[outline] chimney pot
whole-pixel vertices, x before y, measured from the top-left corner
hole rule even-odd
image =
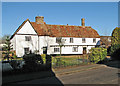
[[[81,25],[84,26],[85,26],[85,19],[83,17],[81,20]]]

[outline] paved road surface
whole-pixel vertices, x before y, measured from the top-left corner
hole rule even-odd
[[[41,79],[29,80],[30,81],[17,82],[17,84],[62,84],[60,85],[65,84],[118,84],[118,69],[113,67],[108,67],[104,66],[96,68],[83,71],[74,73],[59,75],[58,73],[57,76],[49,77]]]

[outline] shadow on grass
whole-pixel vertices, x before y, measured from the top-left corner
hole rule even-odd
[[[52,70],[51,67],[52,69],[51,64],[51,56],[49,56],[47,55],[46,59],[47,57],[46,63],[48,64],[40,66],[39,70],[40,69],[41,70],[32,71],[34,70],[30,71],[32,70],[26,70],[20,69],[14,70],[3,72],[2,73],[2,86],[11,86],[9,85],[14,86],[14,85],[17,86],[15,85],[19,86],[20,84],[31,85],[35,84],[44,85],[53,85],[51,86],[55,85],[55,86],[57,85],[64,86],[61,81],[57,78],[55,74]]]

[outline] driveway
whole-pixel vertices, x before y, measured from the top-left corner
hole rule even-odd
[[[73,70],[71,70],[72,68],[69,69],[72,71],[67,72],[64,70],[68,70],[67,69],[63,69],[54,71],[56,75],[57,76],[48,77],[40,79],[37,79],[25,81],[13,83],[14,84],[62,84],[60,85],[67,84],[118,84],[118,68],[106,66],[107,65],[97,65],[97,66],[90,68],[89,67],[85,69],[81,70],[83,69],[76,68]],[[65,72],[58,72],[60,71],[64,71]]]

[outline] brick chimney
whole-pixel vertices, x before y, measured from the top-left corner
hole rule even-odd
[[[38,24],[44,24],[44,17],[42,16],[36,16],[35,18],[35,22]]]
[[[85,19],[83,17],[81,20],[81,26],[85,26]]]

